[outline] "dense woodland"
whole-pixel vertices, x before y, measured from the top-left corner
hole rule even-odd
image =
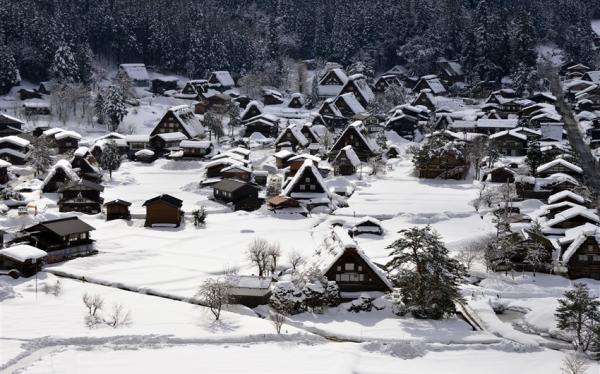
[[[35,81],[48,79],[59,48],[74,59],[78,70],[76,79],[84,82],[90,78],[93,55],[111,62],[143,62],[160,70],[195,77],[204,77],[207,70],[225,69],[237,74],[256,70],[281,71],[284,58],[305,59],[319,58],[348,64],[360,59],[378,71],[399,63],[405,64],[416,74],[427,73],[438,56],[459,60],[474,79],[490,80],[535,63],[535,44],[553,43],[564,49],[570,59],[593,64],[591,18],[600,17],[600,2],[585,0],[349,0],[275,0],[253,1],[219,0],[148,0],[143,2],[128,0],[0,0],[0,58],[4,66],[16,65],[23,78]]]

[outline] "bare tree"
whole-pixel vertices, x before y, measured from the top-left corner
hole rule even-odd
[[[277,269],[278,261],[281,255],[281,251],[279,242],[275,242],[271,243],[267,251],[267,253],[269,257],[269,264],[271,272],[273,275],[275,273]]]
[[[224,279],[207,279],[200,287],[200,288],[196,295],[209,309],[215,318],[215,320],[219,320],[223,306],[230,302],[230,289],[231,285]]]
[[[62,294],[62,285],[59,279],[53,284],[45,283],[43,288],[43,292],[47,294],[51,294],[58,297]]]
[[[288,261],[292,267],[294,271],[300,266],[305,263],[305,259],[299,251],[294,250],[288,254]]]
[[[461,249],[456,256],[456,258],[469,272],[473,264],[481,255],[481,252],[479,252],[478,248],[469,246],[468,247]]]
[[[114,304],[111,313],[105,323],[113,328],[117,328],[122,326],[126,326],[131,324],[131,315],[130,311],[125,309],[122,304]]]
[[[561,373],[566,374],[583,374],[587,371],[588,365],[584,357],[580,354],[569,354],[564,357],[561,368]]]
[[[473,164],[475,172],[475,179],[479,180],[482,176],[480,175],[482,162],[485,157],[488,153],[488,142],[486,136],[475,137],[472,142],[469,151],[468,158]]]
[[[269,313],[270,319],[271,321],[276,330],[277,334],[280,334],[281,332],[282,327],[286,319],[286,315],[281,312],[277,311],[272,311]]]
[[[267,240],[260,238],[255,238],[250,244],[247,251],[247,256],[248,260],[256,266],[258,270],[258,274],[260,277],[264,276],[269,268],[270,262],[270,258],[269,253],[270,245]]]
[[[99,324],[102,320],[99,315],[99,311],[101,311],[104,305],[104,301],[101,295],[91,295],[87,292],[82,296],[82,300],[85,306],[88,310],[88,314],[85,319],[86,325],[90,328]]]
[[[371,170],[370,175],[374,175],[385,174],[386,170],[386,162],[380,157],[372,157],[368,159],[368,164]]]

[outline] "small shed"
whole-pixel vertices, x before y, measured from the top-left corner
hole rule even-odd
[[[238,275],[227,278],[227,281],[230,286],[229,290],[229,294],[233,299],[233,303],[241,304],[250,308],[254,308],[260,305],[264,305],[269,303],[269,299],[271,295],[271,290],[272,278],[268,277],[248,276],[243,276]]]
[[[184,213],[181,208],[182,208],[183,201],[167,194],[162,194],[146,201],[143,205],[146,209],[146,214],[145,227],[158,227],[162,226],[167,227],[179,227]]]
[[[131,216],[129,209],[132,203],[120,199],[116,199],[108,202],[104,204],[106,216],[107,221],[116,219],[120,219],[129,220]]]
[[[354,236],[362,234],[366,234],[383,235],[384,231],[381,224],[381,221],[375,218],[367,216],[358,221],[355,225],[351,228],[350,233]]]
[[[27,277],[34,275],[39,271],[41,271],[44,261],[47,256],[47,252],[26,244],[20,244],[0,250],[0,268],[7,270],[14,269],[18,270],[22,276]]]

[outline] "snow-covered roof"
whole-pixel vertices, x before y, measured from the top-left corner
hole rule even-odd
[[[150,136],[146,134],[136,134],[132,135],[127,135],[126,134],[125,139],[128,143],[137,142],[146,143],[150,141]]]
[[[442,94],[446,92],[446,90],[444,86],[436,75],[427,75],[420,78],[420,81],[424,81],[429,88],[433,94],[437,95]]]
[[[4,168],[12,166],[12,164],[10,162],[0,159],[0,168]]]
[[[600,218],[591,210],[585,207],[581,206],[575,206],[557,214],[554,218],[546,222],[545,225],[546,227],[551,228],[556,225],[572,218],[579,216],[586,218],[596,223],[600,222]]]
[[[53,136],[56,134],[65,130],[61,128],[55,127],[56,128],[51,128],[46,130],[42,132],[43,135],[49,137]]]
[[[317,183],[321,186],[324,191],[324,196],[325,194],[327,198],[331,198],[329,192],[323,178],[317,168],[314,164],[313,160],[307,158],[303,164],[293,177],[285,187],[282,194],[286,196],[294,197],[292,191],[295,185],[299,183],[304,173],[308,171],[312,173],[315,178]]]
[[[236,84],[228,71],[214,71],[213,73],[212,71],[212,76],[218,81],[221,86],[228,87],[232,87]]]
[[[571,163],[563,159],[558,158],[542,165],[541,165],[536,169],[537,173],[541,173],[551,168],[559,165],[571,170],[576,173],[580,174],[583,172],[582,168]]]
[[[0,250],[0,255],[4,256],[9,258],[20,262],[24,262],[28,260],[36,260],[47,256],[47,252],[32,246],[25,244],[21,244],[19,245],[13,246]]]
[[[310,143],[308,139],[304,136],[300,130],[301,128],[299,125],[295,124],[291,124],[284,130],[279,134],[275,141],[275,145],[276,144],[280,143],[288,132],[292,134],[292,135],[301,146],[305,146]]]
[[[355,121],[347,126],[334,144],[332,148],[336,148],[337,143],[343,139],[346,132],[349,131],[354,131],[369,149],[373,153],[377,153],[380,151],[380,147],[375,143],[369,139],[365,137],[361,130],[365,127],[362,121]]]
[[[356,97],[353,93],[346,93],[344,94],[339,96],[338,99],[342,99],[345,103],[352,111],[355,114],[367,111],[365,109],[360,103]]]
[[[589,71],[584,74],[584,78],[585,77],[589,78],[590,81],[597,84],[600,83],[600,71],[596,70],[597,71]]]
[[[288,150],[284,149],[273,154],[274,157],[277,158],[282,159],[289,158],[294,155],[294,153]]]
[[[134,156],[138,157],[143,156],[151,157],[154,156],[155,153],[151,150],[147,149],[143,149],[136,152],[135,152]]]
[[[149,75],[146,69],[145,64],[141,63],[126,63],[118,65],[127,75],[131,79],[135,81],[149,81]]]
[[[186,135],[180,132],[172,132],[170,133],[162,133],[155,135],[158,137],[164,140],[165,141],[175,141],[188,139]]]
[[[204,128],[200,122],[200,120],[196,117],[191,108],[187,105],[182,105],[178,106],[172,107],[168,109],[178,120],[191,138],[205,134],[204,133]]]
[[[585,202],[585,198],[573,192],[568,190],[564,190],[556,193],[549,196],[547,200],[549,204],[553,204],[563,199],[568,198],[569,198],[580,203],[580,204],[584,204]]]
[[[65,159],[60,159],[62,160],[57,161],[55,165],[51,168],[46,177],[41,185],[43,189],[49,181],[53,178],[59,168],[60,168],[71,181],[76,181],[80,179],[73,169],[69,161]]]
[[[26,147],[30,145],[30,141],[27,140],[23,138],[17,137],[19,136],[9,135],[11,136],[0,137],[0,144],[5,143],[10,143],[16,145],[20,147]]]
[[[559,239],[560,244],[570,244],[562,255],[561,259],[565,264],[569,262],[572,257],[586,240],[590,237],[594,237],[597,243],[600,244],[600,227],[589,223],[585,223],[587,224],[580,226],[567,230],[564,238]]]
[[[67,130],[56,133],[54,136],[56,140],[62,140],[60,139],[70,138],[79,140],[83,137],[80,134],[74,131],[65,131]]]
[[[5,122],[1,120],[3,118],[7,120],[9,121],[7,122],[15,122],[21,125],[25,123],[21,120],[15,117],[9,115],[5,113],[0,113],[0,122]]]
[[[249,102],[244,110],[240,115],[240,118],[244,118],[247,113],[254,107],[262,114],[264,110],[264,106],[259,102],[255,100],[253,100]]]
[[[525,141],[527,141],[527,136],[518,132],[516,131],[518,130],[506,130],[495,133],[489,136],[489,139],[496,139],[505,136],[509,136]]]
[[[347,79],[353,82],[355,86],[358,90],[361,95],[367,102],[371,102],[375,97],[375,96],[364,75],[362,74],[354,74]],[[349,85],[349,82],[345,83]]]
[[[27,154],[13,149],[11,148],[0,148],[0,155],[7,154],[23,159],[27,158]]]
[[[391,292],[393,290],[393,286],[391,282],[384,273],[380,267],[374,264],[371,260],[362,250],[356,242],[348,234],[347,230],[340,226],[334,226],[331,230],[331,237],[326,239],[327,248],[321,251],[319,255],[312,261],[314,265],[321,269],[323,273],[327,273],[336,262],[344,254],[346,250],[353,250],[390,290]]]
[[[73,155],[77,157],[83,157],[89,152],[89,148],[85,146],[79,146],[81,147],[77,148]]]
[[[305,153],[301,153],[303,154],[296,155],[292,157],[289,158],[289,161],[301,160],[305,160],[307,159],[311,160],[316,163],[317,163],[321,162],[321,158],[317,156]]]
[[[343,147],[335,158],[334,161],[343,153],[353,166],[356,167],[360,166],[361,162],[351,145],[346,145],[348,146]]]
[[[106,139],[124,139],[127,137],[124,135],[120,134],[116,132],[112,132],[108,134],[106,134],[95,139],[95,141]]]
[[[190,148],[207,149],[213,144],[209,141],[187,140],[182,140],[180,144],[181,149],[182,148]]]

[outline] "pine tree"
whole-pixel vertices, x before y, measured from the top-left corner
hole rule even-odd
[[[537,172],[537,168],[542,164],[543,160],[543,154],[541,150],[539,142],[535,141],[529,142],[527,153],[526,162],[530,170],[530,175],[536,176]]]
[[[600,300],[590,294],[588,286],[582,283],[575,283],[573,290],[566,291],[563,298],[558,300],[559,304],[555,314],[558,328],[573,334],[573,344],[576,350],[584,352],[587,351],[594,338],[594,335],[600,324]]]
[[[98,92],[98,93],[94,102],[94,111],[97,119],[97,123],[100,124],[104,124],[105,120],[105,115],[106,115],[105,111],[106,103],[104,97],[101,92]]]
[[[459,288],[459,284],[466,274],[465,268],[456,260],[451,258],[438,233],[429,226],[423,228],[415,227],[399,231],[402,236],[387,247],[393,250],[390,254],[392,258],[387,265],[390,270],[396,271],[395,282],[400,287],[402,295],[402,303],[417,318],[429,318],[438,319],[455,312],[454,302],[461,299]]]
[[[104,145],[101,156],[99,161],[101,166],[104,170],[108,170],[109,174],[109,178],[112,179],[112,172],[118,169],[121,163],[121,156],[119,152],[119,149],[115,141],[111,140]]]
[[[33,148],[30,154],[30,162],[34,170],[35,175],[41,175],[49,169],[52,164],[52,160],[51,156],[50,149],[48,142],[44,136],[41,136],[34,139],[32,143]]]
[[[116,131],[119,125],[124,117],[127,113],[125,102],[123,97],[119,91],[115,86],[109,86],[105,101],[104,110],[105,115],[109,125],[111,131]]]
[[[9,47],[3,44],[0,44],[0,95],[3,95],[9,92],[10,89],[19,83],[19,73],[16,62],[13,56],[12,52]]]
[[[50,71],[53,78],[60,83],[74,83],[80,81],[79,68],[76,62],[73,54],[69,46],[65,44],[63,44],[56,50]]]

